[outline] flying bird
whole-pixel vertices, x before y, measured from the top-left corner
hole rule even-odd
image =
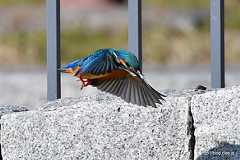
[[[102,91],[110,93],[117,96],[130,103],[135,104],[142,106],[148,106],[157,107],[155,103],[161,104],[166,96],[160,93],[150,86],[145,80],[143,76],[140,71],[140,65],[138,60],[135,55],[130,52],[123,49],[105,48],[107,49],[100,49],[96,51],[88,56],[74,61],[64,66],[60,69],[62,72],[71,74],[76,77],[78,77],[81,82],[82,86],[81,88],[91,85],[97,88]]]

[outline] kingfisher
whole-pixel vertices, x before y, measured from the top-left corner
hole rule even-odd
[[[161,104],[164,100],[165,95],[160,93],[150,86],[145,80],[143,75],[140,71],[140,64],[138,60],[135,55],[128,51],[124,49],[104,48],[105,49],[100,49],[83,58],[75,60],[64,66],[60,69],[63,73],[67,73],[72,75],[78,78],[81,82],[81,89],[86,86],[90,85],[97,88],[102,91],[107,92],[122,98],[124,100],[129,103],[136,104],[142,106],[148,106],[157,107],[156,103]]]

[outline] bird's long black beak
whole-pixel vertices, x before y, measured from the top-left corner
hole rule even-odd
[[[65,72],[66,69],[60,68],[56,69],[61,72]]]
[[[58,72],[59,71],[63,73],[68,73],[72,74],[73,72],[74,71],[70,68],[64,69],[66,68],[58,68]]]

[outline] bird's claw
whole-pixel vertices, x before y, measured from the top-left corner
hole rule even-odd
[[[87,79],[85,80],[81,78],[80,78],[81,84],[81,90],[85,87],[89,85],[90,83],[91,82]]]
[[[84,85],[82,83],[80,89],[82,90],[84,87]]]

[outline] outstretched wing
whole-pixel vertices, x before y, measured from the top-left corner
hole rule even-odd
[[[167,97],[154,89],[142,79],[136,76],[133,76],[129,75],[125,77],[116,78],[112,79],[97,79],[92,81],[91,85],[92,85],[103,91],[113,94],[120,97],[126,101],[135,104],[143,106],[151,106],[156,107],[156,103],[162,104],[163,98],[163,97]]]
[[[80,73],[85,74],[89,73],[91,74],[98,75],[108,73],[114,70],[117,70],[119,66],[119,65],[116,60],[116,59],[112,53],[111,54],[111,49],[99,49],[101,50],[97,50],[94,54],[89,56],[84,62],[81,67],[81,69]]]
[[[87,57],[83,57],[85,58],[78,59],[71,62],[61,67],[60,69],[65,70],[66,69],[70,69],[68,68],[74,69],[81,66],[84,62]]]

